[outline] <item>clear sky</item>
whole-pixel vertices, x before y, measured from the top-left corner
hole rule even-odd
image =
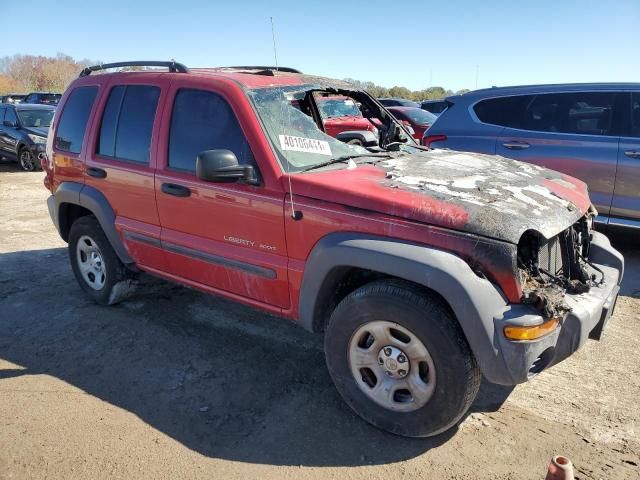
[[[3,20],[0,57],[17,53],[47,55],[63,52],[77,59],[87,58],[104,62],[138,59],[175,59],[191,67],[274,63],[269,16],[274,18],[279,63],[324,76],[370,80],[387,87],[399,85],[414,89],[437,85],[452,89],[471,88],[477,87],[552,82],[640,81],[640,0],[581,1],[513,0],[368,1],[328,0],[321,1],[257,0],[183,0],[166,2],[161,0],[29,0],[27,12],[23,0],[0,0],[0,16]]]

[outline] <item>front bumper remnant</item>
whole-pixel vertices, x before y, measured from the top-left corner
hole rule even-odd
[[[513,383],[522,383],[546,368],[563,360],[580,348],[588,338],[600,339],[603,331],[615,308],[617,298],[624,271],[624,262],[621,254],[611,246],[608,239],[600,233],[593,232],[590,260],[603,272],[604,278],[600,284],[592,286],[588,292],[580,294],[565,294],[565,300],[570,309],[558,327],[547,335],[535,340],[513,341],[506,338],[503,333],[505,326],[527,326],[541,324],[544,320],[531,306],[522,304],[512,305],[499,317],[494,318],[496,345],[502,356]]]

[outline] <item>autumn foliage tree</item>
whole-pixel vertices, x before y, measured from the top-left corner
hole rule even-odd
[[[79,71],[92,62],[87,60],[77,61],[71,57],[59,52],[55,57],[24,55],[19,54],[6,57],[0,59],[0,94],[13,93],[25,93],[33,91],[63,92],[71,81],[78,76]]]

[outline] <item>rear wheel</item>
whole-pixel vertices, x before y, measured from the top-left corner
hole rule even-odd
[[[19,164],[22,170],[27,171],[34,171],[39,169],[38,161],[29,148],[23,147],[20,151],[18,156]]]
[[[359,288],[344,299],[332,314],[325,338],[325,353],[329,371],[340,394],[357,414],[379,428],[402,436],[419,437],[435,435],[452,427],[466,412],[475,398],[480,384],[480,371],[457,321],[446,305],[436,296],[407,283],[395,281],[378,281]]]
[[[69,256],[74,274],[83,291],[96,302],[103,305],[114,304],[124,299],[133,289],[132,274],[120,260],[105,235],[98,221],[93,215],[78,218],[72,225],[69,235]]]

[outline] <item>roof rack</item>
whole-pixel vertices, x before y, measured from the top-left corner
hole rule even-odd
[[[139,66],[144,67],[150,66],[151,67],[167,67],[171,73],[188,73],[188,68],[183,64],[173,61],[131,61],[127,62],[121,62],[102,64],[86,67],[81,71],[79,76],[81,77],[90,75],[92,72],[114,68]]]
[[[226,69],[249,70],[265,70],[278,71],[288,73],[294,73],[301,74],[302,72],[296,69],[288,67],[264,66],[231,66],[227,67],[219,67],[217,68]]]

